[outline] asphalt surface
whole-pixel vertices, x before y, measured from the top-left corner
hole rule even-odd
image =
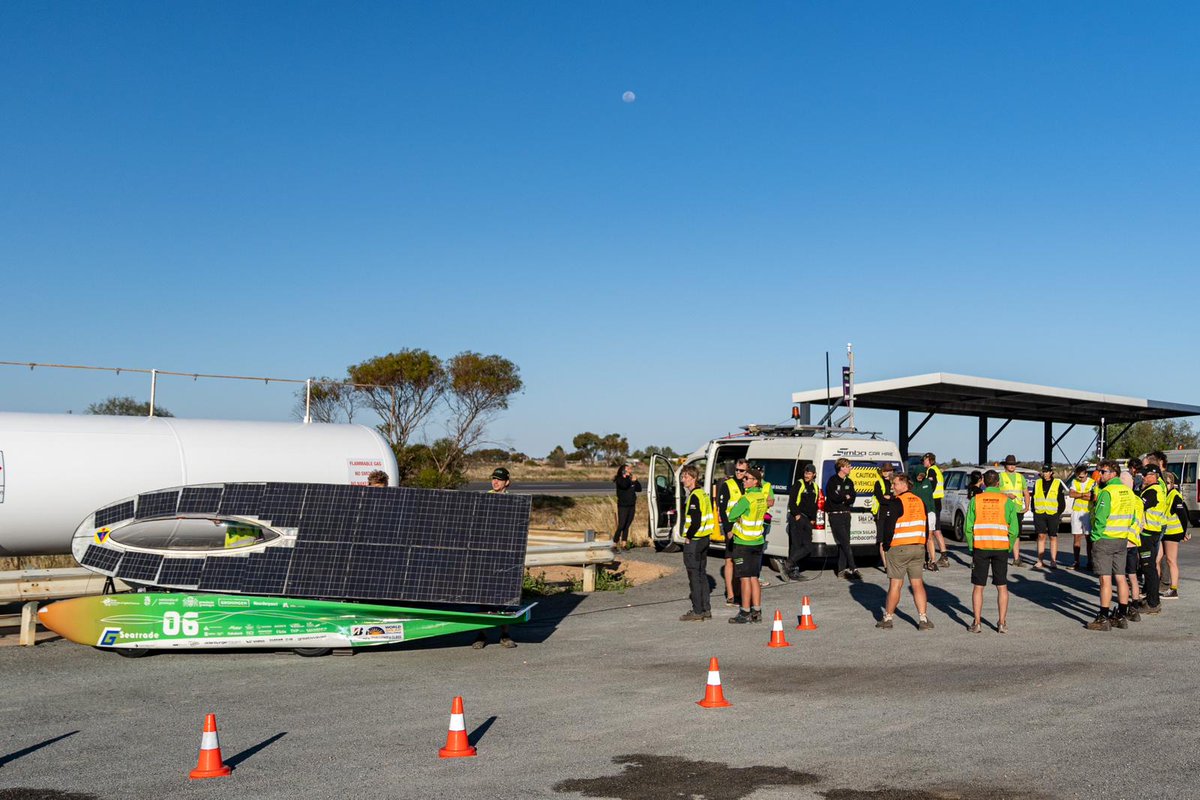
[[[934,631],[917,632],[907,594],[894,631],[873,629],[885,587],[884,575],[868,567],[861,585],[838,581],[828,573],[803,584],[774,585],[763,592],[767,614],[784,610],[790,649],[767,649],[770,624],[733,626],[717,592],[714,621],[678,623],[686,606],[683,572],[626,592],[552,598],[535,609],[535,622],[514,630],[519,648],[472,650],[467,636],[342,657],[303,659],[287,653],[165,653],[134,661],[62,641],[26,648],[0,648],[4,689],[0,705],[0,800],[115,798],[393,798],[602,797],[635,800],[654,798],[884,800],[992,798],[1194,797],[1198,704],[1195,631],[1200,592],[1200,545],[1185,544],[1183,598],[1126,631],[1088,632],[1081,627],[1094,611],[1094,579],[1075,572],[1014,570],[1009,635],[966,633],[970,601],[968,569],[960,563],[929,577]],[[189,783],[186,773],[195,765],[204,713],[217,713],[224,756],[236,766],[231,777]],[[477,758],[441,760],[452,697],[464,695],[467,727],[480,752]],[[716,655],[731,709],[701,709],[708,659]],[[801,593],[811,595],[818,631],[794,631]],[[632,557],[678,565],[680,555],[639,552]],[[995,591],[988,587],[985,620],[991,617]]]

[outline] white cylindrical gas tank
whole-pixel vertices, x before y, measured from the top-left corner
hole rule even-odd
[[[110,502],[153,489],[190,484],[267,481],[363,484],[370,470],[384,469],[394,486],[398,468],[388,443],[373,428],[351,424],[317,424],[49,414],[0,413],[0,555],[68,554],[72,534],[84,517]]]

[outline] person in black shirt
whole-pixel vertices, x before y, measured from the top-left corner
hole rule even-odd
[[[725,584],[725,602],[727,606],[739,607],[737,586],[733,576],[734,566],[731,554],[731,540],[733,524],[728,518],[728,510],[744,492],[743,478],[750,465],[746,459],[741,459],[736,462],[733,475],[728,475],[728,465],[726,479],[718,485],[714,511],[717,515],[725,546],[725,557],[723,565],[723,576]]]
[[[975,496],[984,491],[983,474],[977,470],[973,470],[969,476],[967,489],[968,497],[968,501]]]
[[[687,465],[681,470],[680,481],[687,494],[683,533],[685,540],[683,547],[683,558],[689,582],[689,592],[693,609],[679,617],[681,621],[701,621],[711,619],[710,593],[706,565],[711,532],[715,528],[710,499],[699,486],[701,477],[695,466]]]
[[[853,480],[849,476],[852,464],[848,459],[840,458],[835,463],[837,472],[829,477],[825,487],[825,511],[838,551],[838,558],[836,575],[851,580],[861,580],[861,576],[856,567],[850,544],[850,514],[857,495]]]
[[[631,467],[627,464],[622,464],[613,479],[616,487],[617,511],[617,525],[612,540],[614,548],[623,546],[625,550],[629,549],[629,529],[635,516],[637,500],[636,494],[642,491],[642,487],[640,483],[633,475]]]
[[[789,541],[789,552],[785,565],[784,576],[792,580],[799,581],[809,580],[810,576],[802,575],[802,564],[812,551],[812,523],[816,518],[819,489],[815,481],[816,467],[810,463],[803,468],[802,477],[798,478],[791,491],[789,499],[787,528]]]

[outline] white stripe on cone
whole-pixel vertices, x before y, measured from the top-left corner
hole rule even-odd
[[[214,731],[202,733],[201,750],[213,750],[219,748],[218,739],[218,734]]]
[[[772,632],[776,631],[783,632],[782,620],[777,617],[773,622]]]
[[[708,671],[707,685],[713,686],[717,686],[721,685],[719,671]]]
[[[452,731],[461,731],[465,730],[464,718],[464,714],[452,714],[450,719],[449,730]]]
[[[803,604],[801,611],[802,616],[805,615],[811,615],[811,610],[809,604]]]

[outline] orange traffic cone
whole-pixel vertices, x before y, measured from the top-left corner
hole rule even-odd
[[[477,756],[477,749],[470,745],[465,729],[463,701],[461,696],[456,696],[453,701],[448,734],[445,747],[439,749],[439,758],[448,758]]]
[[[770,639],[768,646],[772,648],[778,648],[789,647],[792,645],[785,639],[781,612],[778,609],[775,613]]]
[[[708,708],[732,707],[732,703],[726,700],[723,694],[717,658],[713,656],[710,660],[705,696],[703,700],[697,702],[701,707]]]
[[[229,776],[232,768],[224,764],[219,745],[215,714],[209,713],[205,718],[197,767],[189,773],[189,779],[200,779]]]
[[[796,629],[799,630],[816,630],[818,627],[813,619],[810,604],[810,597],[804,596],[802,600],[801,616],[800,621]]]

